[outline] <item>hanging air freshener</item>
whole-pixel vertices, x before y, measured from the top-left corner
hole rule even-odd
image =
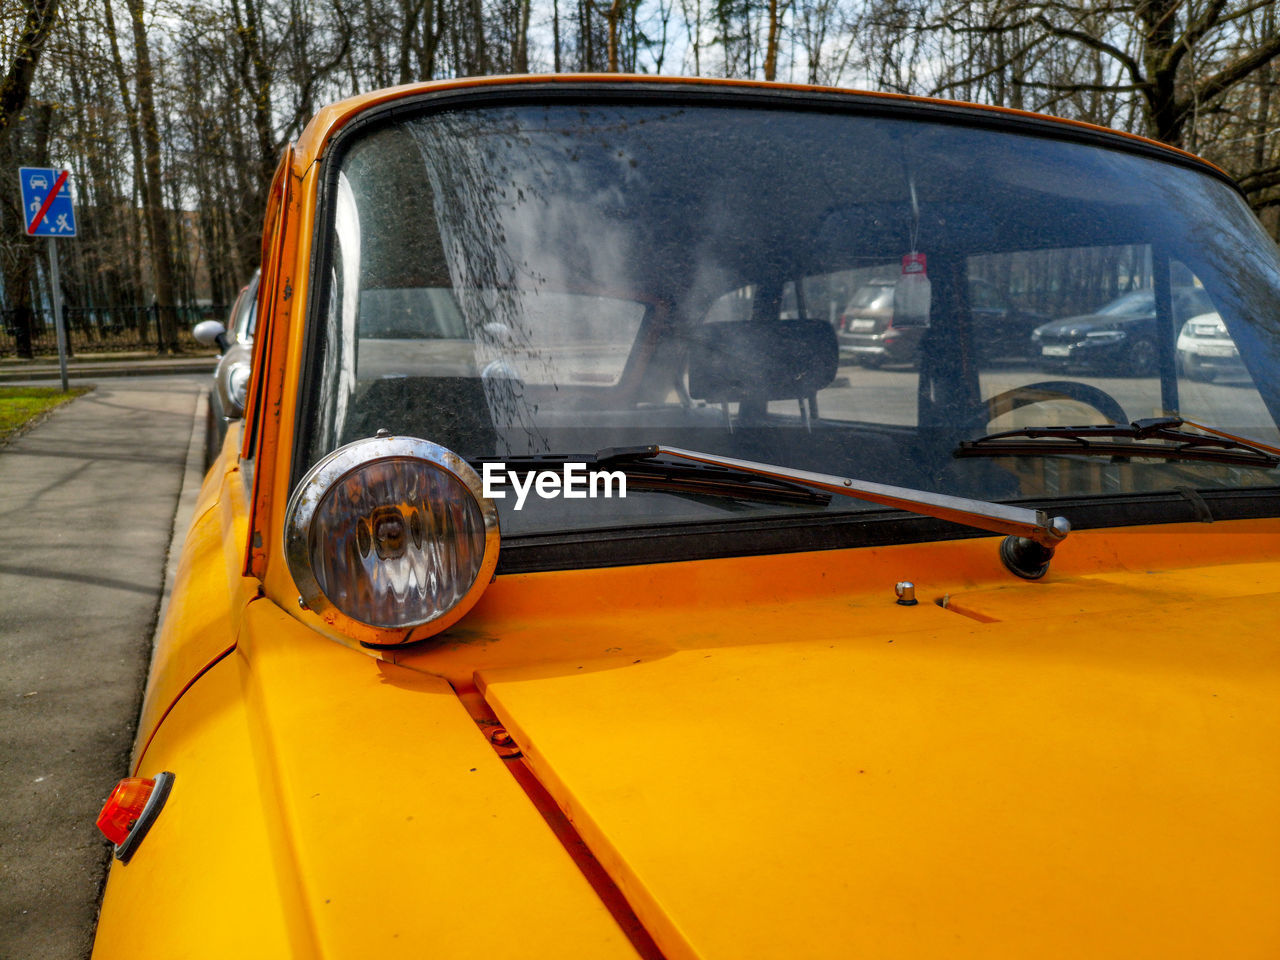
[[[902,256],[901,274],[894,289],[894,325],[928,327],[930,318],[931,298],[931,286],[927,273],[926,254],[913,252]]]

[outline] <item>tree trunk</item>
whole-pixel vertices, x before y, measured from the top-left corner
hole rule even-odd
[[[518,0],[518,10],[516,32],[513,55],[513,70],[517,73],[527,73],[529,69],[528,48],[528,39],[531,11],[531,0]]]
[[[618,44],[617,39],[618,29],[618,22],[621,12],[622,0],[613,0],[606,16],[608,28],[607,63],[607,72],[618,72]]]
[[[1174,45],[1176,34],[1176,9],[1181,0],[1148,0],[1138,6],[1138,19],[1144,29],[1143,44],[1143,61],[1148,82],[1143,92],[1148,108],[1152,137],[1174,145],[1180,145],[1185,118],[1179,114],[1176,92],[1176,64],[1171,64],[1169,55]]]
[[[15,170],[23,161],[41,163],[47,151],[38,151],[34,157],[18,157],[21,146],[13,130],[28,102],[36,69],[57,16],[57,0],[31,0],[17,37],[12,41],[13,60],[0,85],[0,170]],[[34,245],[24,237],[28,214],[20,206],[11,186],[0,194],[0,225],[6,241],[2,265],[5,293],[10,306],[14,311],[12,323],[15,331],[15,349],[19,356],[30,359],[34,356],[31,299],[31,282],[34,272]],[[47,138],[38,136],[47,146]]]
[[[780,17],[778,0],[768,0],[767,12],[768,20],[768,32],[766,50],[764,62],[764,79],[771,82],[776,79],[777,58],[780,35]]]
[[[169,226],[163,203],[160,137],[154,99],[154,77],[144,19],[143,0],[126,0],[132,24],[136,63],[136,82],[144,152],[146,206],[150,233],[155,286],[155,300],[160,308],[159,317],[161,353],[176,349],[176,319],[173,312],[174,301],[172,257]]]
[[[560,33],[559,0],[553,0],[553,17],[552,21],[553,43],[553,69],[556,74],[561,73],[561,56]]]
[[[592,40],[593,36],[592,23],[592,0],[579,0],[579,69],[585,71],[595,70],[595,60]]]
[[[261,25],[259,13],[252,0],[245,0],[243,20],[240,15],[238,4],[233,0],[232,7],[242,47],[242,61],[249,69],[242,78],[251,97],[251,115],[258,148],[258,179],[255,198],[259,208],[263,206],[272,181],[278,160],[276,143],[272,132],[271,103],[274,74],[262,50]],[[142,0],[129,0],[136,3]]]
[[[6,75],[0,83],[0,141],[7,139],[10,128],[20,115],[27,101],[39,59],[56,20],[58,0],[30,0],[21,30],[13,43],[14,59]]]

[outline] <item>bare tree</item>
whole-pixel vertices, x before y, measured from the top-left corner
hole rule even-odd
[[[4,50],[5,70],[0,85],[0,169],[7,184],[15,182],[17,159],[24,146],[20,134],[16,132],[28,103],[39,63],[55,25],[58,13],[58,0],[29,0],[15,9],[20,14],[12,40]],[[18,238],[24,232],[27,214],[19,205],[13,190],[0,192],[0,227],[0,268],[3,272],[5,299],[13,310],[12,323],[17,332],[16,346],[20,355],[32,357],[31,283],[35,267],[32,244]],[[34,128],[34,159],[41,161],[47,156],[48,132],[51,117],[46,108]]]
[[[553,70],[679,72],[765,79],[784,78],[969,100],[1062,115],[1146,134],[1201,152],[1236,176],[1273,233],[1280,232],[1280,19],[1273,0],[913,0],[580,0],[570,6],[556,0],[231,0],[32,0],[9,0],[0,11],[0,177],[12,182],[16,162],[44,165],[52,155],[75,171],[82,234],[64,262],[64,288],[71,303],[137,300],[145,287],[165,307],[196,299],[226,301],[257,263],[265,196],[281,152],[323,103],[388,84],[489,72]],[[4,305],[25,318],[48,293],[39,246],[25,239],[15,190],[0,190],[0,267]],[[1094,292],[1095,267],[1081,261],[1075,291]],[[116,18],[127,8],[130,30],[120,35]]]

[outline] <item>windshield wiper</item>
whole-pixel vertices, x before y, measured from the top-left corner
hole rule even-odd
[[[819,497],[810,488],[1006,535],[1000,546],[1000,557],[1010,571],[1029,580],[1044,576],[1055,549],[1071,531],[1066,517],[1050,517],[1042,511],[825,474],[660,445],[645,446],[602,449],[589,458],[560,455],[526,456],[506,460],[496,457],[474,459],[471,463],[501,462],[509,469],[528,471],[568,462],[624,469],[629,479],[635,476],[684,480],[694,477],[711,482],[702,487],[703,492],[738,489],[774,496],[801,491]],[[659,457],[688,461],[686,465],[656,462]],[[763,481],[769,488],[755,486]]]
[[[633,447],[620,452],[612,449],[584,455],[555,454],[473,458],[468,461],[479,468],[486,462],[501,463],[504,469],[519,474],[562,466],[567,463],[583,463],[589,468],[618,469],[626,473],[629,488],[660,491],[697,499],[723,499],[805,506],[826,507],[831,501],[830,495],[787,480],[747,474],[722,467],[699,464],[674,464],[653,462],[632,456]]]
[[[1066,427],[1031,427],[997,433],[961,443],[954,452],[955,457],[982,457],[1063,454],[1126,457],[1143,457],[1190,461],[1202,461],[1271,469],[1280,466],[1280,449],[1176,417],[1164,417],[1138,420],[1131,423]],[[1181,429],[1184,425],[1203,432],[1195,433]]]
[[[668,457],[711,465],[777,481],[789,481],[835,494],[1029,540],[1051,550],[1067,536],[1070,526],[1064,517],[1050,518],[1042,511],[825,474],[660,445],[651,445],[637,448],[615,448],[599,451],[596,462],[608,464]]]

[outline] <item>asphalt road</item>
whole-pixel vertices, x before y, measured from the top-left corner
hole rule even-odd
[[[207,375],[101,380],[93,392],[69,404],[0,451],[0,956],[4,960],[64,960],[87,957],[110,849],[93,823],[103,800],[126,770],[161,597],[165,565],[187,463],[198,397],[209,381]]]

